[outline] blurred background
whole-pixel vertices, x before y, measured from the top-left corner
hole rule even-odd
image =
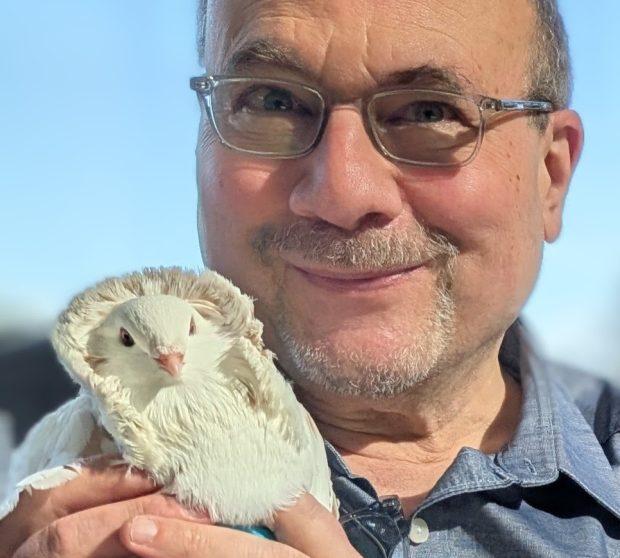
[[[0,7],[0,355],[0,406],[14,415],[31,413],[27,405],[52,405],[67,392],[60,373],[46,381],[32,380],[37,363],[52,358],[43,340],[53,320],[72,295],[104,277],[150,266],[175,264],[198,269],[201,265],[195,222],[194,144],[199,113],[195,95],[188,88],[188,77],[201,73],[195,51],[195,1],[158,0],[56,0],[52,2],[2,0]],[[560,0],[571,42],[575,79],[573,105],[582,115],[586,129],[586,144],[581,163],[574,178],[565,213],[565,228],[559,241],[547,247],[542,274],[524,315],[545,354],[603,376],[620,380],[620,220],[618,213],[620,190],[613,163],[618,157],[620,75],[618,71],[620,2],[601,0],[594,3]],[[35,402],[27,404],[11,395],[27,389]],[[0,470],[5,452],[0,444]]]

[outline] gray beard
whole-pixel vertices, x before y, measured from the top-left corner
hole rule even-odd
[[[299,221],[285,228],[262,227],[256,234],[253,245],[264,264],[268,265],[273,251],[294,251],[309,260],[351,270],[368,271],[417,265],[422,261],[432,260],[438,271],[433,297],[433,311],[422,324],[417,323],[415,335],[402,331],[403,338],[414,337],[414,344],[395,351],[388,351],[380,361],[371,361],[361,348],[357,351],[347,351],[327,346],[320,340],[308,341],[296,326],[294,314],[286,305],[281,286],[276,292],[275,299],[269,306],[267,315],[280,341],[279,355],[292,379],[312,384],[334,394],[374,399],[389,398],[408,392],[426,379],[447,360],[447,353],[453,339],[455,308],[453,292],[454,265],[458,250],[444,235],[430,231],[419,225],[412,232],[395,234],[378,228],[371,228],[350,233],[327,224]]]

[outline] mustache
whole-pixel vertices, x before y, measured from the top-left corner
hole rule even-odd
[[[301,255],[308,261],[354,270],[370,271],[413,266],[429,260],[451,262],[458,255],[458,247],[443,234],[429,229],[417,222],[410,228],[404,231],[372,227],[349,232],[328,223],[300,220],[284,226],[264,225],[255,232],[252,239],[252,247],[264,263],[268,262],[273,252],[294,252]]]

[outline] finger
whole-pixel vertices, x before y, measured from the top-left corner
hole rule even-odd
[[[327,558],[335,556],[346,558],[360,558],[359,554],[350,544],[342,527],[336,518],[312,496],[304,493],[292,507],[277,514],[274,524],[274,529],[277,540],[297,549],[313,558]]]
[[[283,544],[230,528],[212,525],[203,525],[182,520],[150,516],[140,516],[125,524],[120,531],[120,539],[131,553],[142,558],[309,558],[307,555]],[[331,558],[337,554],[331,554]]]
[[[108,459],[89,460],[82,470],[80,476],[58,487],[47,490],[33,490],[31,494],[25,491],[20,495],[19,502],[15,510],[0,522],[0,540],[5,548],[16,548],[31,535],[56,520],[72,513],[111,502],[129,499],[156,491],[158,487],[142,472],[136,471],[129,473],[126,467],[107,467]]]
[[[86,556],[93,558],[103,557],[114,558],[127,555],[127,550],[121,543],[118,536],[120,527],[127,521],[137,515],[148,514],[155,514],[162,517],[181,517],[187,521],[210,522],[206,515],[194,515],[183,507],[171,496],[159,493],[88,509],[59,519],[48,525],[27,540],[16,553],[14,558],[23,558],[35,556],[43,558],[82,558]]]
[[[65,485],[67,490],[61,492],[50,492],[49,502],[62,516],[89,508],[109,503],[133,498],[157,491],[159,488],[145,472],[122,464],[111,465],[116,459],[111,460],[108,456],[101,456],[86,460],[82,468],[82,474]]]

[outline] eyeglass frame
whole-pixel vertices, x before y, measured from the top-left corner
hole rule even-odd
[[[342,104],[358,105],[367,131],[373,143],[380,153],[389,160],[414,166],[444,168],[464,166],[471,162],[479,152],[488,121],[499,114],[510,112],[529,112],[547,114],[557,110],[552,102],[543,100],[517,99],[503,99],[480,95],[468,95],[457,92],[437,89],[416,88],[407,86],[383,88],[377,89],[366,95],[343,102],[333,102],[328,93],[318,88],[297,81],[253,76],[206,75],[191,77],[189,81],[191,89],[195,91],[201,104],[207,113],[210,123],[222,144],[235,151],[267,158],[282,160],[301,158],[314,150],[321,140],[333,107]],[[314,139],[304,151],[287,155],[251,150],[238,147],[225,140],[214,118],[211,96],[218,82],[228,82],[257,81],[267,84],[286,84],[300,87],[318,96],[321,101],[321,122]],[[371,102],[376,98],[403,91],[445,94],[473,102],[478,108],[480,119],[475,147],[468,158],[463,161],[452,163],[446,163],[415,161],[393,155],[385,147],[380,139],[368,109]]]

